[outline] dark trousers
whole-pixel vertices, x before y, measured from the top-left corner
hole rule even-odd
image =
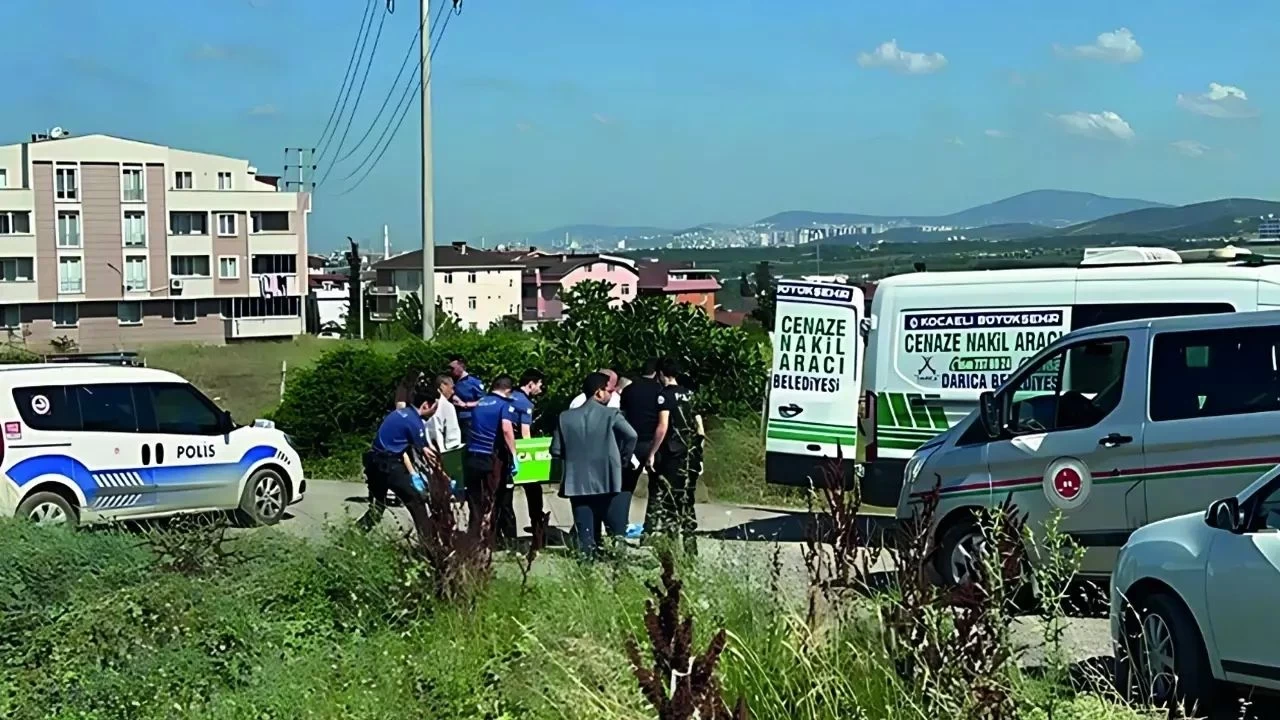
[[[531,525],[530,524],[531,531],[535,520],[545,513],[544,506],[544,501],[542,487],[540,484],[525,484],[523,487]]]
[[[651,476],[649,499],[646,511],[645,533],[668,533],[682,536],[688,548],[696,550],[694,539],[697,528],[695,507],[697,481],[702,471],[702,459],[701,446],[685,452],[677,453],[661,452],[656,460],[655,474]]]
[[[370,450],[364,454],[363,461],[369,495],[369,508],[357,523],[361,527],[369,531],[381,521],[387,506],[386,500],[388,491],[394,493],[410,514],[421,542],[427,536],[429,515],[423,495],[413,486],[411,477],[400,455]]]
[[[469,511],[469,532],[478,536],[485,507],[489,509],[489,524],[496,540],[501,543],[508,543],[516,538],[517,532],[509,467],[502,459],[489,454],[468,453],[464,461],[464,479],[466,487],[466,501]],[[498,466],[496,479],[494,478],[495,462]]]
[[[600,532],[601,525],[607,534],[614,537],[624,536],[627,518],[625,508],[619,501],[621,494],[604,494],[570,497],[574,523],[574,528],[579,549],[589,557],[594,556],[597,549],[602,543]]]

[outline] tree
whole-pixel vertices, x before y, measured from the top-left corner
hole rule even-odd
[[[758,264],[754,274],[755,296],[757,300],[757,306],[751,312],[751,317],[758,321],[766,330],[773,331],[776,301],[775,294],[776,284],[767,261],[763,261]]]
[[[355,240],[348,236],[350,248],[345,254],[348,270],[348,289],[349,295],[345,334],[349,337],[360,337],[364,319],[361,315],[362,297],[363,285],[361,281],[361,273],[362,267],[358,244]]]
[[[755,296],[755,290],[747,274],[745,272],[740,275],[738,283],[740,297],[746,298]]]

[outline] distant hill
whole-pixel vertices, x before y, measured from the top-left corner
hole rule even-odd
[[[1136,210],[1062,228],[1055,234],[1069,236],[1109,234],[1156,234],[1174,232],[1188,236],[1230,234],[1235,231],[1256,229],[1256,218],[1261,215],[1280,212],[1280,202],[1243,198],[1231,198],[1177,207],[1152,208]]]
[[[527,233],[507,233],[489,236],[486,241],[490,247],[500,243],[528,244],[537,247],[561,246],[567,236],[572,240],[579,240],[586,248],[595,242],[602,242],[602,250],[607,249],[603,245],[625,239],[670,235],[672,230],[648,226],[616,226],[584,224],[562,226],[546,230]]]
[[[823,241],[832,244],[865,244],[869,242],[942,242],[954,237],[962,237],[969,240],[1000,240],[1017,239],[1044,235],[1049,229],[1043,226],[1026,223],[1013,223],[944,231],[926,231],[918,227],[909,227],[893,228],[881,233],[872,235],[860,234],[836,236]]]
[[[1060,227],[1092,221],[1112,215],[1149,208],[1161,208],[1170,206],[1138,199],[1116,198],[1083,192],[1056,190],[1035,190],[947,215],[935,216],[892,216],[844,213],[829,213],[806,211],[785,211],[758,221],[782,229],[828,224],[874,224],[939,225],[966,228],[1014,224],[1027,224],[1051,227]]]

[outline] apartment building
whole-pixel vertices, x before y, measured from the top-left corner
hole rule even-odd
[[[500,254],[470,248],[464,243],[455,243],[450,246],[436,246],[435,251],[435,293],[443,310],[457,316],[463,328],[484,330],[510,316],[518,318],[520,311],[523,266],[513,264]],[[374,306],[370,316],[373,321],[388,321],[393,319],[397,303],[408,295],[422,293],[422,250],[416,250],[386,259],[373,265],[376,276],[375,284],[370,290]]]
[[[310,194],[277,191],[275,178],[260,176],[247,160],[189,151],[99,134],[80,136],[33,136],[32,141],[0,147],[0,323],[11,343],[20,342],[37,352],[70,342],[85,351],[127,349],[150,343],[179,341],[218,344],[243,339],[293,336],[304,332],[303,301],[307,291],[307,226]]]

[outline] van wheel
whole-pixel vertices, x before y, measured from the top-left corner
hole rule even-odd
[[[281,519],[288,504],[288,489],[285,480],[276,470],[264,468],[251,476],[244,489],[237,514],[242,522],[251,526],[274,525]]]
[[[963,584],[972,578],[973,568],[979,559],[984,541],[980,527],[975,519],[969,518],[953,524],[940,536],[937,542],[934,565],[940,579],[945,586],[955,587]]]
[[[1193,716],[1212,707],[1216,688],[1210,669],[1206,650],[1198,628],[1191,615],[1177,599],[1163,593],[1157,593],[1145,599],[1131,622],[1127,622],[1116,662],[1116,681],[1118,690],[1133,701],[1165,708],[1183,708]],[[1133,608],[1128,606],[1125,613],[1133,613]]]
[[[79,523],[79,517],[77,512],[67,500],[59,494],[51,492],[37,492],[25,499],[16,510],[15,517],[29,520],[43,526],[60,526],[75,529]]]

